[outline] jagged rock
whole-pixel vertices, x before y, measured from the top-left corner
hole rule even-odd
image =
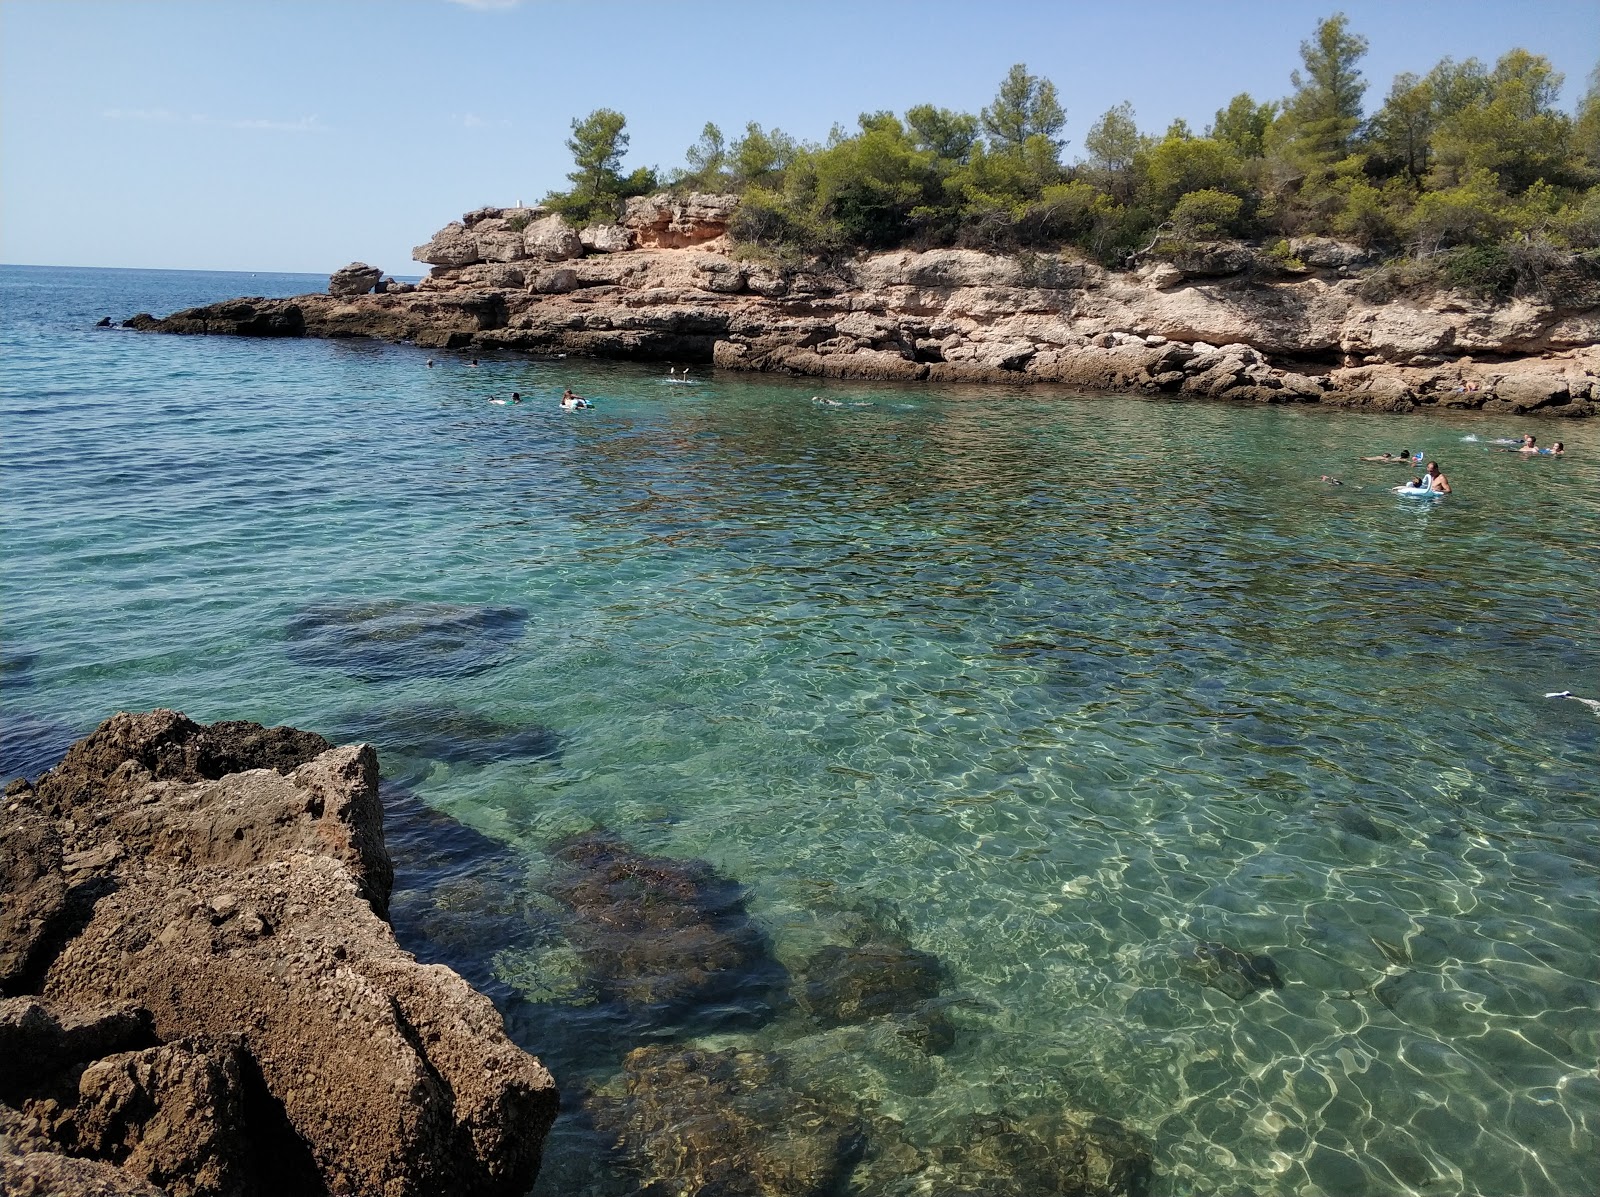
[[[628,199],[621,224],[632,234],[635,246],[648,248],[679,248],[699,244],[722,236],[738,205],[738,196],[697,193],[680,200],[666,193]]]
[[[59,868],[69,890],[103,881],[31,968],[39,995],[0,1007],[7,1095],[35,1113],[28,1143],[43,1135],[69,1150],[92,1150],[144,1164],[173,1192],[231,1192],[200,1181],[233,1157],[221,1134],[238,1107],[265,1191],[423,1193],[451,1190],[521,1195],[531,1182],[556,1101],[554,1085],[539,1064],[511,1045],[492,1006],[448,969],[421,966],[399,949],[380,915],[388,900],[391,872],[382,841],[375,756],[370,747],[332,749],[310,733],[240,724],[197,725],[173,711],[113,717],[32,786],[12,787],[0,832],[9,841],[48,818],[60,840]],[[76,1111],[25,1092],[50,1068],[109,1047],[135,1052],[83,1068]],[[126,1043],[148,1030],[157,1044]]]
[[[579,232],[581,245],[586,249],[598,253],[611,253],[627,251],[633,248],[634,239],[631,231],[615,223],[589,225]]]
[[[382,278],[383,273],[381,269],[371,267],[361,262],[354,262],[334,272],[330,277],[328,287],[329,294],[339,296],[363,295],[372,291]]]
[[[1600,363],[1600,274],[1574,257],[1548,299],[1490,303],[1455,294],[1385,303],[1365,299],[1363,287],[1324,268],[1286,278],[1247,244],[1216,242],[1187,247],[1130,275],[1054,255],[1026,260],[966,250],[899,251],[798,269],[730,260],[720,239],[737,204],[733,197],[660,195],[633,199],[621,226],[593,226],[580,235],[539,209],[482,209],[417,250],[435,269],[415,294],[235,301],[157,319],[141,314],[127,323],[140,330],[268,335],[371,336],[435,346],[708,362],[735,369],[852,379],[1003,383],[1051,381],[1088,389],[1171,391],[1183,386],[1173,364],[1080,356],[1080,350],[1152,351],[1192,341],[1199,357],[1211,346],[1242,346],[1233,356],[1253,368],[1251,353],[1306,362],[1317,383],[1285,385],[1282,372],[1241,374],[1231,369],[1185,389],[1188,394],[1367,406],[1395,410],[1424,406],[1582,416],[1594,405],[1593,371]],[[1427,373],[1465,352],[1496,358],[1506,369],[1476,371],[1474,387],[1457,390],[1427,379]],[[1391,381],[1317,372],[1345,357],[1344,367],[1375,366]],[[1307,250],[1316,261],[1346,261],[1351,248],[1321,243]],[[1494,384],[1535,364],[1553,377],[1511,383],[1499,395]],[[482,259],[515,256],[518,228],[524,253],[549,266]],[[640,248],[622,249],[619,229]],[[1195,378],[1218,363],[1189,368]]]
[[[565,223],[564,219],[558,215],[551,215],[534,221],[528,224],[523,234],[526,256],[543,261],[559,261],[583,257],[583,246],[577,232]]]
[[[73,1151],[98,1159],[115,1160],[124,1171],[146,1178],[172,1197],[208,1197],[259,1191],[251,1175],[260,1169],[244,1126],[246,1053],[236,1040],[213,1045],[187,1039],[160,1046],[99,1059],[84,1069],[78,1080],[78,1102],[72,1116]]]
[[[129,1172],[103,1161],[80,1159],[45,1151],[15,1153],[8,1149],[4,1136],[0,1136],[0,1191],[10,1197],[170,1197],[163,1191]]]
[[[1318,237],[1291,238],[1288,246],[1290,254],[1304,262],[1309,266],[1334,269],[1359,267],[1367,264],[1373,259],[1370,251],[1352,243]]]
[[[1171,253],[1168,258],[1169,263],[1187,278],[1205,278],[1239,274],[1256,266],[1256,254],[1249,247],[1233,242],[1216,242],[1186,246]]]
[[[864,1127],[850,1112],[826,1106],[789,1086],[783,1061],[775,1055],[749,1051],[710,1051],[649,1046],[631,1051],[624,1060],[624,1091],[620,1096],[596,1095],[587,1105],[598,1127],[614,1136],[619,1155],[641,1175],[646,1191],[676,1197],[698,1194],[759,1194],[765,1197],[827,1197],[842,1191],[865,1146]]]
[[[429,242],[412,250],[413,260],[435,266],[454,267],[471,265],[481,260],[477,240],[462,223],[454,222],[435,234]]]
[[[113,1053],[151,1046],[156,1042],[150,1012],[132,1004],[96,1008],[58,1010],[35,997],[24,996],[0,1000],[0,1100],[13,1101],[70,1064],[91,1061]]]

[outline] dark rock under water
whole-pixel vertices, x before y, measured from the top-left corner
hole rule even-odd
[[[416,677],[469,677],[502,663],[512,646],[520,639],[529,613],[521,607],[355,598],[325,600],[306,604],[289,620],[285,630],[288,656],[298,664],[336,668],[362,681],[401,680]]]
[[[1180,959],[1180,968],[1184,975],[1239,1001],[1258,991],[1283,988],[1284,984],[1273,957],[1263,954],[1249,955],[1220,943],[1204,942],[1193,945]]]
[[[363,712],[335,721],[340,742],[370,742],[377,748],[384,777],[403,783],[418,780],[428,760],[454,764],[485,765],[504,760],[560,760],[560,737],[553,729],[539,724],[511,724],[445,703],[424,704]]]

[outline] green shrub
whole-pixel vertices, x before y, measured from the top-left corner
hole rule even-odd
[[[1517,273],[1507,248],[1496,243],[1459,248],[1445,255],[1443,266],[1444,279],[1450,287],[1484,299],[1509,297],[1517,284]]]
[[[1212,189],[1202,189],[1187,193],[1179,199],[1172,212],[1172,221],[1181,234],[1198,239],[1224,237],[1233,234],[1239,226],[1244,202],[1239,196]]]

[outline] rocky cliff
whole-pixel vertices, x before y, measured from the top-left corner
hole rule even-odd
[[[336,748],[314,734],[233,722],[201,727],[173,711],[111,718],[34,784],[13,783],[0,816],[0,1189],[8,1193],[125,1193],[251,1197],[270,1194],[523,1194],[532,1183],[558,1098],[545,1068],[511,1043],[492,1004],[448,968],[422,965],[399,949],[384,918],[393,874],[383,840],[375,754],[370,746]]]
[[[774,265],[737,252],[726,234],[737,198],[696,194],[680,200],[663,195],[630,200],[621,222],[574,230],[543,209],[478,209],[413,251],[432,270],[419,286],[385,286],[383,293],[351,294],[350,280],[378,274],[358,263],[339,273],[332,293],[281,300],[247,299],[127,322],[133,328],[179,333],[386,338],[430,346],[716,363],[717,367],[837,378],[978,383],[1052,383],[1085,390],[1143,391],[1266,402],[1313,402],[1394,411],[1436,407],[1586,417],[1600,406],[1600,272],[1577,260],[1558,273],[1544,299],[1491,303],[1448,292],[1423,299],[1379,300],[1362,280],[1362,251],[1331,241],[1296,242],[1292,272],[1243,245],[1212,244],[1124,273],[1057,256],[1004,257],[963,250],[885,253],[834,264]]]

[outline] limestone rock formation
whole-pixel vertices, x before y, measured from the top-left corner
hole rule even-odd
[[[420,965],[399,949],[383,917],[393,873],[383,845],[375,753],[367,746],[336,748],[311,733],[233,723],[201,727],[172,711],[111,718],[36,782],[12,785],[0,825],[0,941],[5,967],[0,986],[0,1115],[8,1185],[45,1185],[36,1155],[43,1149],[99,1159],[173,1194],[526,1192],[537,1169],[540,1145],[556,1109],[556,1087],[540,1064],[511,1044],[492,1005],[447,968]]]
[[[328,293],[337,296],[363,295],[371,292],[384,276],[382,270],[360,262],[354,262],[336,271],[329,278]]]
[[[681,248],[711,241],[723,235],[738,205],[738,196],[701,193],[695,192],[680,200],[665,194],[631,198],[626,203],[622,225],[632,232],[637,245],[646,248]]]
[[[582,229],[579,234],[581,244],[585,250],[600,253],[622,252],[633,248],[634,242],[633,233],[619,224],[611,223],[589,225]]]
[[[1398,411],[1463,408],[1572,417],[1600,410],[1600,270],[1578,258],[1549,270],[1545,298],[1492,303],[1454,293],[1384,299],[1358,277],[1371,262],[1359,247],[1328,239],[1298,239],[1288,247],[1304,265],[1289,267],[1261,250],[1232,241],[1190,245],[1126,273],[1057,255],[1002,256],[961,249],[905,250],[795,268],[734,257],[726,235],[738,198],[697,193],[630,198],[620,223],[576,231],[540,208],[482,208],[443,229],[414,254],[434,268],[414,294],[232,301],[158,320],[142,314],[127,323],[142,330],[259,335],[370,336],[440,347],[713,363],[722,368],[850,379],[987,383],[1049,383],[1078,389],[1153,392],[1269,403],[1319,403]]]
[[[582,257],[584,248],[579,235],[559,215],[549,215],[530,222],[523,233],[525,256],[544,261],[560,261]]]

